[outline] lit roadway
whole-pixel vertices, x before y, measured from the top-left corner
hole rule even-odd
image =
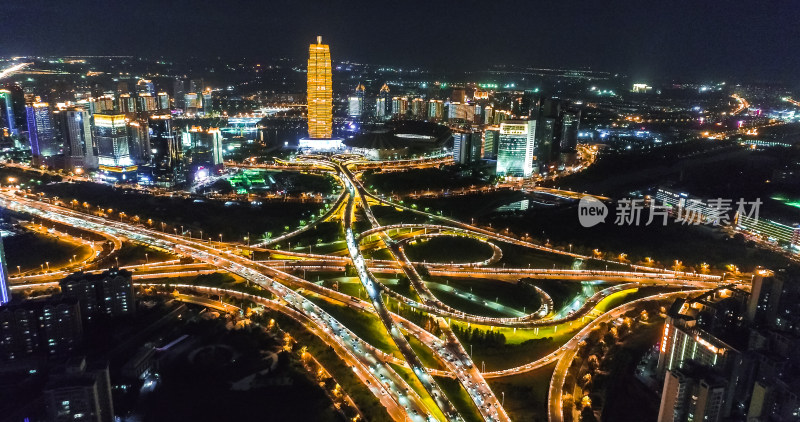
[[[0,206],[16,211],[29,213],[66,224],[79,225],[95,230],[102,230],[162,249],[174,250],[180,254],[208,262],[257,284],[289,304],[295,311],[316,322],[322,330],[334,334],[332,337],[341,348],[348,349],[354,357],[367,359],[369,355],[364,343],[345,327],[308,299],[250,267],[254,264],[245,258],[217,250],[201,242],[119,222],[95,217],[45,203],[8,195],[4,192],[0,201]],[[429,413],[426,406],[419,397],[391,367],[376,356],[372,355],[370,371],[378,374],[379,380],[377,385],[383,385],[379,399],[383,396],[383,390],[391,394],[398,405],[397,409],[403,409],[404,418],[415,421],[424,421]]]
[[[378,167],[387,170],[428,167],[450,162],[452,158],[442,157],[390,162],[370,162],[354,156],[303,156],[301,160],[270,165],[248,164],[241,167],[323,172],[334,176],[343,188],[335,202],[315,221],[306,226],[253,246],[197,240],[74,211],[42,198],[31,200],[7,191],[0,192],[0,206],[109,236],[116,243],[126,239],[195,259],[191,264],[174,261],[131,266],[138,284],[150,279],[190,276],[224,270],[238,275],[273,294],[276,300],[217,288],[216,292],[248,299],[280,312],[296,320],[332,347],[363,383],[380,401],[395,421],[463,420],[431,375],[452,377],[460,381],[485,421],[508,421],[509,417],[485,380],[527,372],[558,362],[551,381],[549,403],[550,421],[561,421],[561,396],[569,365],[575,357],[577,345],[591,328],[604,321],[609,321],[648,300],[656,300],[688,294],[684,291],[717,287],[721,280],[718,276],[657,269],[627,263],[628,271],[611,271],[488,267],[502,259],[501,243],[563,255],[576,259],[596,259],[600,256],[587,256],[533,243],[506,233],[490,230],[408,207],[388,200],[382,195],[367,191],[360,181],[362,170]],[[486,317],[468,314],[444,304],[433,294],[416,270],[424,266],[431,275],[486,278],[515,282],[522,277],[576,280],[613,280],[625,283],[603,289],[559,312],[554,309],[552,300],[542,289],[537,289],[542,299],[540,308],[529,314],[515,312],[509,317]],[[583,328],[564,345],[542,358],[513,368],[481,373],[449,327],[450,319],[489,326],[555,330]],[[485,243],[492,249],[492,256],[482,261],[463,264],[410,262],[403,248],[408,242],[435,236],[463,236]],[[388,355],[365,342],[307,298],[306,293],[339,302],[358,311],[377,315],[404,359]],[[346,256],[327,255],[273,250],[264,247],[303,233],[319,222],[340,219],[345,229]],[[292,271],[341,271],[348,262],[353,265],[370,300],[364,301],[292,275]],[[436,319],[443,334],[441,339],[387,309],[384,295],[425,312]],[[369,204],[383,204],[425,216],[437,224],[411,224],[381,225],[372,213]],[[627,303],[603,313],[597,308],[606,300],[635,291],[640,286],[659,286],[685,290],[657,295]],[[390,290],[375,277],[375,273],[405,273],[420,298],[418,302]],[[403,333],[413,336],[430,349],[445,370],[426,369]],[[64,273],[14,277],[12,289],[53,285]],[[407,367],[425,390],[415,391],[389,364]],[[366,260],[361,250],[385,247],[392,255],[392,260]],[[355,234],[353,222],[357,207],[363,212],[372,228]],[[269,251],[273,259],[254,261],[242,256],[249,250]],[[550,194],[573,198],[579,193],[551,190]],[[216,288],[190,286],[195,290],[212,290]],[[187,295],[186,300],[201,300]]]

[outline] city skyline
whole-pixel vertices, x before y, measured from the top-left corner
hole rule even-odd
[[[443,71],[474,70],[500,65],[564,68],[587,68],[625,74],[637,79],[696,79],[700,78],[800,82],[795,71],[800,62],[795,52],[800,50],[800,37],[795,23],[800,19],[800,8],[788,1],[772,2],[769,7],[742,1],[701,4],[694,2],[639,2],[635,5],[621,1],[588,4],[584,2],[534,3],[513,1],[497,5],[451,2],[411,2],[380,5],[336,1],[323,4],[308,2],[270,2],[239,7],[200,2],[191,8],[169,3],[145,1],[108,4],[101,11],[108,16],[126,16],[108,28],[82,24],[101,12],[88,3],[42,4],[13,0],[4,4],[1,55],[170,55],[177,51],[184,56],[269,58],[282,56],[300,59],[300,41],[321,34],[338,49],[333,58],[405,67],[425,67]],[[200,32],[180,30],[185,26],[159,24],[161,16],[174,16],[183,21],[198,22]],[[404,10],[418,10],[420,15],[411,20],[404,18]],[[246,40],[255,38],[266,41],[253,49]],[[19,22],[37,22],[36,27],[20,27]],[[462,22],[454,31],[448,25]],[[154,32],[140,30],[152,26]]]
[[[42,19],[9,40],[19,49],[61,36],[52,50],[127,51],[125,55],[4,56],[0,45],[0,387],[0,411],[11,422],[77,421],[254,420],[420,422],[800,422],[800,282],[800,90],[778,80],[794,71],[793,41],[777,43],[767,37],[796,30],[793,11],[730,2],[725,6],[612,2],[372,4],[285,2],[178,5],[144,1],[87,7],[32,0],[26,5],[7,4],[0,20],[0,38],[34,9]],[[94,22],[94,38],[74,40],[87,20]],[[680,82],[655,75],[690,75]]]

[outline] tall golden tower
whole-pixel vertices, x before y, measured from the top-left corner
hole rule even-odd
[[[327,139],[332,138],[332,92],[330,51],[328,44],[322,44],[322,37],[318,35],[316,44],[311,44],[309,48],[309,57],[307,71],[308,131],[310,139]]]

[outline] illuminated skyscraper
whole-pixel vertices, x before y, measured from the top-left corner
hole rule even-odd
[[[104,114],[98,114],[94,116],[94,134],[98,150],[99,164],[102,166],[125,166],[133,164],[131,160],[128,142],[127,123],[124,115]]]
[[[330,139],[332,135],[332,92],[330,51],[328,44],[322,44],[322,37],[318,35],[316,44],[311,44],[309,48],[309,57],[307,71],[308,132],[310,139]]]
[[[154,85],[151,80],[140,79],[137,83],[137,94],[142,95],[155,95],[155,90]]]
[[[349,106],[348,115],[351,117],[361,117],[364,111],[364,99],[365,89],[364,85],[360,84],[356,87],[355,94],[349,98]]]
[[[97,158],[94,153],[94,148],[90,122],[91,118],[88,111],[79,107],[71,107],[64,110],[60,110],[54,113],[54,121],[61,139],[59,143],[63,145],[63,149],[65,160],[65,165],[68,170],[84,169],[97,167]]]
[[[210,89],[205,89],[202,94],[202,106],[203,114],[206,116],[210,115],[212,110],[212,93]]]
[[[387,84],[384,84],[381,88],[378,97],[376,101],[376,117],[386,119],[391,116],[391,109],[392,103],[390,95],[390,90]]]
[[[48,103],[36,102],[26,107],[27,120],[31,152],[37,164],[41,163],[42,158],[54,156],[60,153],[60,146],[58,145],[52,120],[52,113]]]
[[[523,177],[528,178],[533,174],[533,169],[536,121],[532,120],[526,121],[507,121],[501,124],[499,137],[497,161],[497,176]]]
[[[160,92],[157,94],[158,104],[158,108],[161,110],[169,110],[170,108],[170,103],[168,94],[165,92]]]
[[[11,90],[0,89],[0,128],[6,127],[12,135],[17,133],[13,106]]]

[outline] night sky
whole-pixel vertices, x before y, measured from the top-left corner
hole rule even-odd
[[[0,55],[22,54],[55,55],[105,54],[167,56],[185,55],[266,58],[281,56],[304,58],[308,44],[320,33],[331,46],[333,58],[401,66],[423,66],[441,70],[480,70],[497,63],[543,67],[581,67],[626,73],[636,78],[673,78],[702,81],[725,79],[749,81],[783,80],[794,85],[800,84],[800,1],[649,0],[453,1],[277,1],[69,0],[1,0],[0,5]]]

